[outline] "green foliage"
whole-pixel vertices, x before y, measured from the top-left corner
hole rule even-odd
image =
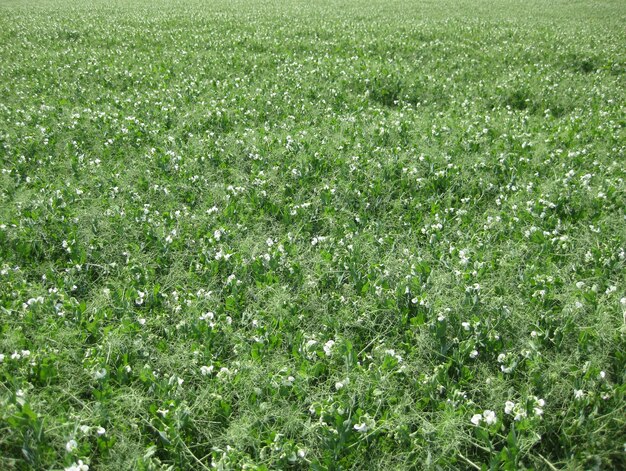
[[[0,0],[0,469],[121,470],[270,469],[625,469],[626,346],[625,53],[625,2],[472,1],[412,2],[391,1],[301,2],[140,0],[136,1]]]

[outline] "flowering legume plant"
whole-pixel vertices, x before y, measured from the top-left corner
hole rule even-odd
[[[458,0],[200,1],[0,0],[0,469],[134,470],[626,469],[626,200],[626,3],[622,1]]]

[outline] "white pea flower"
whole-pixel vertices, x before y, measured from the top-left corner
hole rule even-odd
[[[496,423],[497,422],[497,418],[495,412],[491,410],[484,410],[483,415],[484,419],[487,425],[491,425]]]
[[[472,424],[476,425],[476,426],[480,425],[481,422],[483,417],[482,416],[481,414],[474,414],[470,420]]]
[[[74,451],[78,446],[78,443],[73,438],[66,443],[65,447],[68,453],[70,453]]]
[[[107,370],[103,368],[100,370],[96,370],[93,375],[95,379],[103,379],[105,376],[106,378]]]
[[[369,426],[366,423],[362,422],[364,423],[356,424],[355,423],[354,428],[357,432],[361,433],[365,433],[369,430]]]
[[[228,376],[229,376],[231,372],[230,371],[227,367],[222,367],[218,373],[217,374],[218,378],[223,379]]]
[[[78,460],[78,463],[74,463],[69,467],[65,468],[64,467],[65,471],[89,471],[89,466],[82,461],[83,460]]]
[[[511,401],[506,401],[504,410],[505,414],[511,414],[515,406],[515,403]]]

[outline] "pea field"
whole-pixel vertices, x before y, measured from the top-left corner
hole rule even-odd
[[[186,0],[0,0],[0,470],[233,470],[626,470],[626,2],[619,0]]]

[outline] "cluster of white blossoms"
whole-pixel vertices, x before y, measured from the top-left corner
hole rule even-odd
[[[324,344],[323,349],[326,356],[331,356],[332,354],[333,348],[335,344],[335,341],[331,339],[332,340],[329,340]]]
[[[516,422],[528,417],[528,411],[530,410],[535,417],[542,417],[544,412],[545,403],[545,399],[540,399],[532,395],[524,404],[523,402],[517,403],[510,401],[506,401],[504,408],[505,414],[512,415]]]
[[[74,463],[68,467],[64,468],[65,471],[89,471],[89,465],[88,465],[82,461],[84,460],[78,460],[78,461]]]
[[[497,422],[497,418],[496,413],[492,410],[486,409],[488,410],[484,410],[482,414],[478,413],[473,415],[470,420],[473,425],[477,426],[484,422],[488,426],[495,424]]]

